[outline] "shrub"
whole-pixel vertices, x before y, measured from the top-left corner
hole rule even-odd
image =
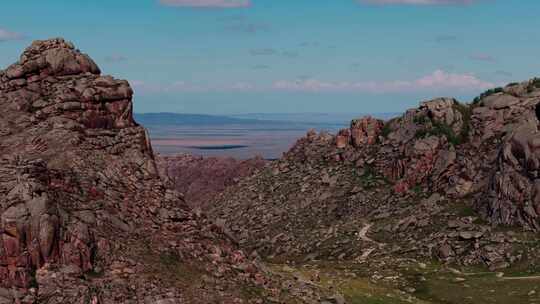
[[[527,87],[527,92],[529,93],[533,91],[534,91],[535,88],[540,88],[540,78],[536,78],[536,77],[532,79]]]
[[[456,146],[462,143],[462,140],[460,136],[456,135],[451,126],[445,123],[437,122],[432,122],[432,127],[428,129],[418,130],[415,135],[416,138],[424,138],[430,136],[444,136],[452,146],[453,145]]]
[[[427,124],[427,123],[429,120],[426,116],[422,115],[420,116],[416,116],[413,118],[413,122],[416,124],[423,125]]]
[[[420,116],[424,119],[420,122],[414,122],[424,125],[431,124],[431,126],[427,126],[422,129],[418,130],[415,134],[415,138],[424,138],[430,136],[444,136],[452,146],[453,145],[456,146],[462,144],[468,140],[468,136],[470,129],[470,120],[472,111],[470,107],[459,103],[455,103],[453,108],[461,113],[463,120],[463,125],[458,135],[455,133],[451,126],[443,122],[434,121],[424,116]]]
[[[503,88],[502,87],[498,87],[496,88],[490,89],[482,93],[478,96],[474,98],[473,103],[473,104],[477,104],[478,103],[484,98],[497,93],[503,92]]]
[[[467,141],[469,136],[471,119],[472,113],[472,108],[469,106],[459,103],[455,103],[453,107],[453,108],[461,113],[463,121],[463,125],[459,135],[458,133],[458,140],[459,144],[463,143]]]
[[[381,131],[381,135],[385,138],[387,138],[389,134],[393,131],[390,125],[390,122],[386,122],[388,123],[385,123]]]

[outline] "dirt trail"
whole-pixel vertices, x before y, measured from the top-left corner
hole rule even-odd
[[[368,242],[370,242],[378,245],[380,247],[385,245],[382,243],[380,243],[368,237],[367,234],[373,225],[372,223],[367,223],[358,233],[358,239],[361,240]]]
[[[367,234],[373,225],[372,223],[367,223],[358,233],[358,239],[367,242],[375,244],[379,248],[383,247],[385,245],[384,243],[380,243],[368,237]],[[367,249],[363,251],[362,255],[356,260],[360,261],[365,261],[370,256],[372,252],[373,252],[378,248],[367,248]]]
[[[502,280],[540,280],[540,276],[523,276],[519,277],[504,277],[500,279]]]

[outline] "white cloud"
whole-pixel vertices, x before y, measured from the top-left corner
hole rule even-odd
[[[493,62],[497,61],[496,58],[491,55],[483,53],[478,53],[480,54],[474,54],[468,57],[472,60],[480,61]]]
[[[237,82],[229,86],[225,87],[225,89],[237,90],[242,91],[248,91],[256,89],[256,86],[250,83],[244,82]]]
[[[25,36],[19,33],[13,32],[12,32],[8,30],[1,28],[0,29],[0,42],[4,41],[15,40],[23,39],[24,37]]]
[[[370,4],[385,5],[390,4],[413,5],[459,5],[472,4],[476,0],[359,0],[359,2]]]
[[[257,86],[247,82],[238,82],[222,85],[201,85],[195,84],[185,81],[178,81],[168,84],[158,84],[145,82],[145,81],[134,80],[129,82],[136,92],[145,93],[163,93],[186,92],[211,92],[234,91],[249,91],[256,90]]]
[[[318,92],[331,91],[338,92],[342,91],[359,92],[382,93],[396,92],[437,90],[448,89],[461,91],[483,89],[491,88],[495,86],[493,83],[481,80],[471,74],[459,74],[449,73],[441,70],[437,70],[432,73],[423,77],[413,80],[401,80],[381,82],[374,81],[352,82],[330,82],[310,79],[290,81],[286,80],[278,81],[273,84],[273,88],[277,90],[305,91]]]
[[[162,5],[180,7],[187,7],[208,8],[238,8],[247,7],[251,6],[251,0],[158,0]]]
[[[282,80],[266,85],[258,85],[250,82],[240,81],[227,84],[199,84],[186,81],[178,81],[166,84],[154,83],[149,83],[142,81],[130,81],[136,93],[148,94],[149,93],[171,93],[194,92],[224,92],[285,91],[318,92],[348,92],[371,93],[396,93],[426,91],[438,91],[442,90],[455,91],[468,91],[483,90],[495,87],[494,83],[484,81],[471,74],[465,74],[449,73],[442,70],[437,70],[430,74],[413,80],[377,81],[346,81],[340,82],[319,80],[307,77],[303,77],[295,80]]]

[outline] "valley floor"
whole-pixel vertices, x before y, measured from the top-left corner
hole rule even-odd
[[[295,265],[287,264],[270,264],[273,271],[291,280],[299,281],[309,285],[314,285],[336,296],[329,298],[330,303],[335,303],[366,304],[403,304],[407,303],[424,304],[479,304],[540,303],[540,273],[533,271],[524,271],[518,268],[505,270],[505,272],[490,272],[489,270],[475,267],[455,268],[432,261],[427,263],[418,262],[413,260],[403,260],[397,269],[383,269],[367,265],[347,262],[339,262],[335,263],[323,262],[308,263]]]

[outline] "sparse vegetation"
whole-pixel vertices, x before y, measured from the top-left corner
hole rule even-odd
[[[420,116],[416,116],[413,118],[413,122],[416,124],[423,125],[427,124],[429,121],[429,120],[426,116],[422,115]]]
[[[459,144],[463,143],[467,141],[469,137],[470,127],[471,122],[470,122],[472,114],[472,109],[470,106],[459,103],[455,103],[454,105],[454,109],[460,112],[462,116],[463,124],[462,128],[459,135],[458,136],[457,141],[458,139]]]
[[[527,92],[529,93],[535,90],[536,89],[540,88],[540,78],[535,77],[535,78],[532,79],[527,88]]]
[[[418,195],[422,194],[422,186],[420,185],[416,185],[411,189],[413,193],[415,193],[416,196],[420,196]]]
[[[495,94],[503,92],[503,88],[502,87],[498,87],[496,88],[490,89],[484,92],[478,96],[473,99],[473,104],[478,104],[482,99]]]
[[[461,142],[460,138],[457,136],[449,125],[441,122],[431,121],[431,127],[427,127],[419,130],[415,133],[415,138],[423,138],[431,136],[442,136],[446,137],[449,143],[455,146],[460,144]]]
[[[415,123],[425,127],[415,132],[415,138],[424,138],[430,136],[442,136],[446,137],[449,143],[455,146],[459,145],[467,141],[470,128],[470,120],[472,112],[471,108],[469,106],[456,102],[452,108],[462,114],[463,125],[459,133],[457,135],[451,126],[444,122],[435,121],[426,116],[418,116],[413,119]]]
[[[390,122],[386,122],[388,123],[385,123],[381,131],[381,135],[385,138],[389,137],[388,136],[392,131],[392,129],[390,125]]]
[[[382,128],[381,135],[385,138],[387,138],[388,137],[390,133],[394,131],[393,126],[398,123],[399,123],[401,118],[397,117],[392,119],[391,119],[384,123],[383,130]]]
[[[379,184],[380,180],[386,183],[390,183],[384,177],[379,174],[373,166],[369,165],[368,165],[366,166],[365,166],[362,173],[359,177],[361,183],[364,189],[371,189],[375,187]]]

